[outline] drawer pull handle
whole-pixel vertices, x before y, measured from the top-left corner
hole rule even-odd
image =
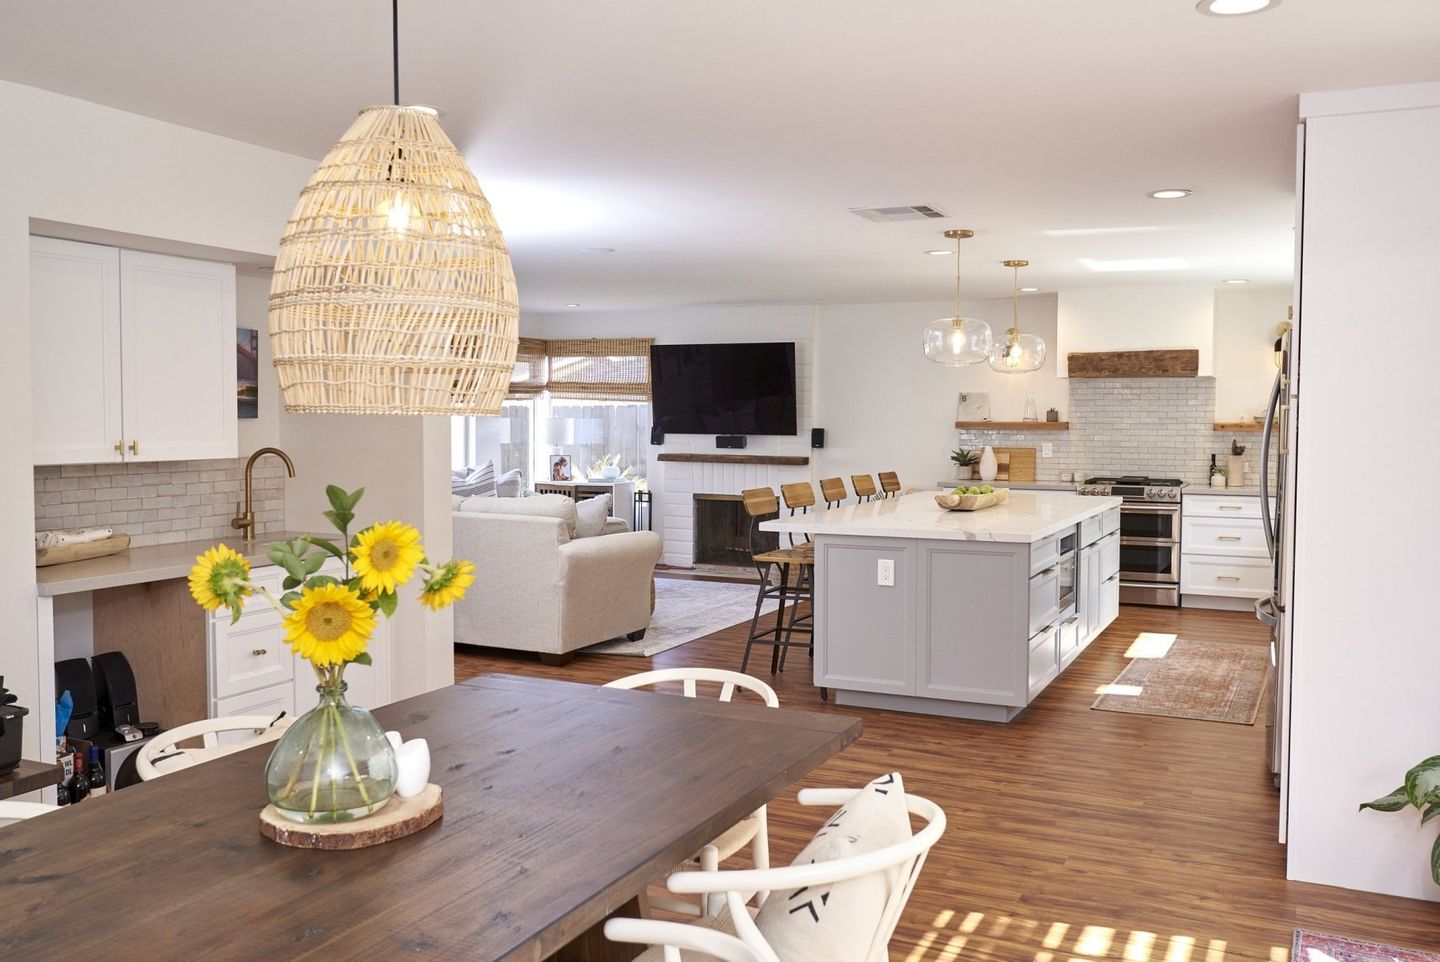
[[[1243,506],[1235,505],[1220,505],[1217,507],[1221,510],[1231,510],[1236,511],[1243,510]]]
[[[266,655],[268,653],[267,649],[262,648],[252,649],[252,655],[257,657]]]
[[[1240,541],[1243,539],[1239,536],[1217,536],[1217,540],[1222,541]]]
[[[1228,581],[1238,581],[1240,580],[1239,576],[1223,575],[1217,575],[1217,580]]]

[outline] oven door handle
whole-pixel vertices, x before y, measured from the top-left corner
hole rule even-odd
[[[1123,504],[1120,509],[1122,513],[1164,514],[1169,513],[1179,514],[1181,509],[1180,505]]]
[[[1180,542],[1175,538],[1151,538],[1127,537],[1121,536],[1120,541],[1121,545],[1152,547],[1161,547],[1178,546]]]

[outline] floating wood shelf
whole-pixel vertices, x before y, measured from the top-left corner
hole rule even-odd
[[[674,453],[659,453],[657,460],[664,462],[737,464],[755,464],[801,466],[810,464],[810,459],[805,456],[753,455],[702,453]]]
[[[955,428],[962,430],[1037,431],[1064,431],[1069,430],[1069,421],[1050,422],[1046,421],[955,421]]]
[[[1214,422],[1211,429],[1216,432],[1244,432],[1253,431],[1257,432],[1263,430],[1263,423],[1251,421],[1246,421],[1242,422]]]

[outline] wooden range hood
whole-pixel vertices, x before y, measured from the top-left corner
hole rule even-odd
[[[1177,349],[1173,350],[1156,350],[1072,353],[1067,354],[1068,374],[1069,378],[1196,378],[1199,370],[1199,351],[1195,349]]]

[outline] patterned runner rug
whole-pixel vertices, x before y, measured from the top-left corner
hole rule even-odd
[[[1269,671],[1269,656],[1266,647],[1231,643],[1176,639],[1163,653],[1147,652],[1151,657],[1135,657],[1110,686],[1105,686],[1091,708],[1108,711],[1185,718],[1249,725],[1255,723]]]
[[[1370,942],[1359,941],[1337,936],[1296,929],[1290,962],[1440,962],[1440,956],[1431,953]]]

